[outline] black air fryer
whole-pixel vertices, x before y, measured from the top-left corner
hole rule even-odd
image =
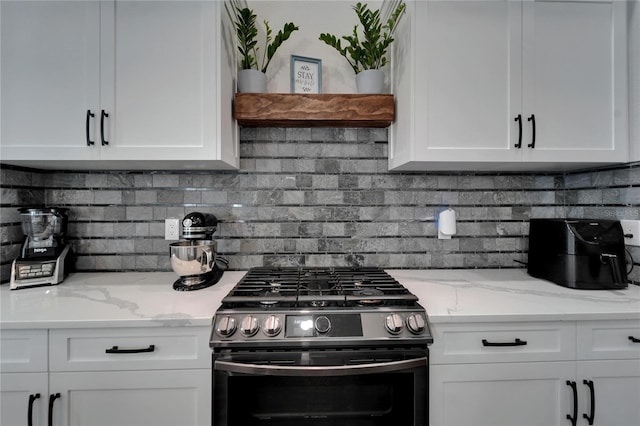
[[[627,274],[626,270],[624,236],[620,222],[615,220],[563,219],[530,219],[528,272],[531,276],[551,281],[562,286],[577,289],[621,289],[627,287]]]

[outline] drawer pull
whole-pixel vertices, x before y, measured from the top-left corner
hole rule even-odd
[[[516,337],[515,341],[511,342],[489,342],[488,340],[484,339],[482,341],[483,346],[488,347],[503,347],[522,346],[527,345],[527,341],[524,341]]]
[[[155,345],[149,345],[149,347],[145,348],[123,349],[121,349],[117,346],[113,346],[112,348],[108,349],[105,350],[105,353],[114,354],[122,354],[143,353],[154,352],[155,350]]]
[[[634,337],[634,336],[630,336],[628,337],[631,342],[636,343],[640,343],[640,339]]]
[[[35,393],[37,394],[33,394],[29,395],[28,406],[28,426],[33,426],[33,407],[35,400],[40,398],[40,393]]]

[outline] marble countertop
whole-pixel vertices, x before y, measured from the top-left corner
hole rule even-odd
[[[640,286],[631,285],[623,290],[575,290],[529,276],[525,269],[484,269],[468,270],[389,270],[390,274],[420,298],[420,302],[427,310],[431,323],[471,322],[546,321],[640,319]]]
[[[0,326],[5,329],[48,328],[179,326],[209,326],[220,301],[243,276],[245,271],[227,271],[219,283],[211,287],[191,292],[175,292],[171,286],[177,277],[173,272],[159,273],[73,273],[61,285],[11,290],[7,284],[0,286]],[[620,319],[640,319],[640,287],[634,286],[619,291],[595,291],[573,290],[530,277],[523,268],[502,270],[387,270],[391,275],[419,297],[421,303],[427,310],[431,323],[518,321],[554,321]]]

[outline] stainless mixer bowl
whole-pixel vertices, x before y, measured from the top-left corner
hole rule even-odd
[[[41,209],[32,208],[28,209],[22,209],[20,213],[23,233],[29,236],[35,241],[39,241],[46,240],[51,237],[58,237],[65,233],[66,217],[63,210],[53,208],[49,209]]]
[[[181,277],[185,283],[197,283],[205,279],[198,277],[212,271],[215,263],[216,245],[215,241],[201,240],[188,240],[175,242],[170,244],[170,260],[173,271]],[[187,281],[186,277],[192,277]]]

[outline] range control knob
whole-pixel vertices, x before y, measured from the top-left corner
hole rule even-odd
[[[263,324],[263,332],[266,336],[271,337],[275,337],[280,333],[281,329],[281,323],[279,318],[275,315],[269,315],[265,320]]]
[[[388,332],[392,334],[396,335],[401,333],[404,327],[404,323],[402,317],[397,314],[391,314],[386,317],[385,322],[385,326]]]
[[[407,317],[406,323],[407,327],[412,334],[418,334],[422,333],[425,329],[426,325],[424,317],[420,314],[412,314]]]
[[[242,321],[240,325],[240,330],[243,335],[247,337],[251,337],[257,333],[259,329],[259,323],[257,318],[248,314]]]
[[[216,330],[217,334],[223,337],[228,337],[234,334],[236,330],[236,322],[234,318],[227,315],[228,316],[224,316],[219,320],[218,325]]]
[[[328,317],[324,316],[320,316],[316,318],[315,323],[315,330],[322,334],[326,333],[331,330],[331,323]]]

